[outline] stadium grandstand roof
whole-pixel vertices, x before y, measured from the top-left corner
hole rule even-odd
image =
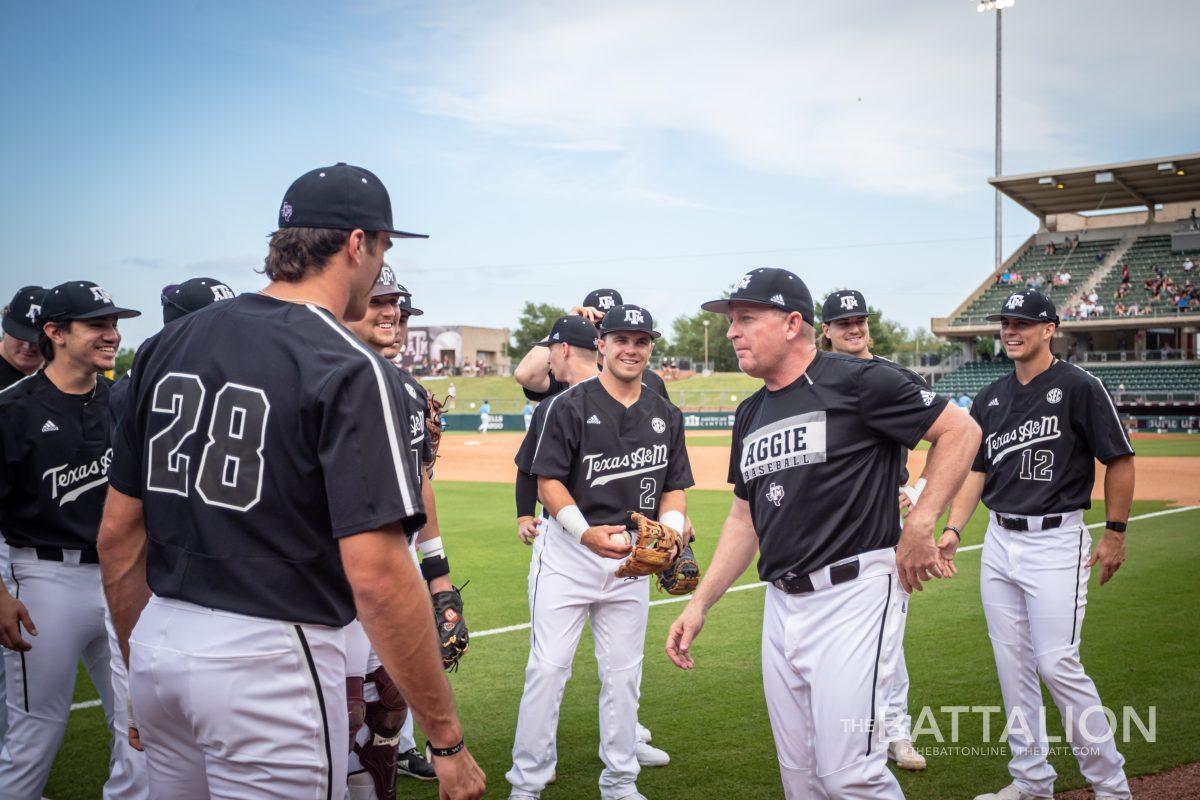
[[[990,178],[989,183],[1035,215],[1043,217],[1049,214],[1078,213],[1169,203],[1200,201],[1200,152],[1119,163],[1083,167],[1046,170],[1018,175]]]

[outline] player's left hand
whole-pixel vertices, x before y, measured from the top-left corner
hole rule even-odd
[[[900,491],[898,499],[900,510],[903,516],[913,505],[909,497],[904,491]]]
[[[1100,585],[1103,586],[1116,572],[1124,562],[1126,557],[1125,540],[1124,534],[1115,531],[1107,530],[1091,555],[1086,565],[1089,569],[1099,561],[1101,568]]]
[[[525,545],[531,545],[533,541],[540,533],[539,527],[542,522],[542,518],[530,516],[523,516],[518,518],[518,537]]]

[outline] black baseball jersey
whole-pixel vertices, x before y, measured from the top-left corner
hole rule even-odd
[[[545,392],[538,392],[528,389],[523,389],[525,396],[532,401],[544,401],[566,390],[569,385],[565,382],[558,380],[551,370],[549,374],[550,386]],[[665,383],[660,375],[649,369],[645,369],[642,380],[643,385],[669,401],[670,399]]]
[[[99,376],[94,392],[81,395],[63,393],[40,371],[0,392],[0,531],[11,547],[55,546],[70,549],[95,548],[112,456],[109,399],[110,380]]]
[[[10,386],[25,377],[25,374],[19,370],[2,357],[0,357],[0,391]]]
[[[400,414],[402,385],[396,368],[365,347],[325,309],[247,293],[193,313],[166,327],[139,350],[132,371],[132,404],[117,428],[112,483],[121,493],[142,498],[148,537],[147,578],[155,594],[258,617],[342,627],[355,617],[354,601],[339,558],[338,538],[399,523],[410,533],[425,523],[414,470],[408,424]]]
[[[536,476],[532,475],[533,456],[540,433],[544,426],[546,412],[550,403],[540,403],[534,410],[529,427],[514,459],[518,470],[515,485],[516,513],[518,517],[525,516],[532,516],[536,509],[538,498]],[[543,515],[547,514],[543,508]]]
[[[681,411],[654,392],[642,391],[637,402],[627,408],[610,395],[597,377],[576,384],[547,403],[528,472],[539,477],[555,478],[562,481],[589,524],[629,525],[629,511],[638,511],[652,518],[658,518],[661,493],[691,487],[693,480],[685,444]]]
[[[400,377],[402,405],[398,408],[407,424],[415,479],[419,487],[423,480],[423,465],[432,462],[433,458],[426,426],[426,422],[430,414],[427,399],[427,391],[423,385],[407,371],[397,365],[396,370]]]
[[[986,474],[982,500],[989,509],[1006,514],[1044,515],[1090,508],[1096,458],[1105,463],[1134,452],[1109,394],[1099,379],[1075,365],[1055,360],[1049,368],[1022,386],[1013,371],[985,387],[976,396],[970,412],[982,428],[983,438],[972,469]]]
[[[787,387],[771,392],[764,387],[740,404],[735,417],[729,476],[736,496],[749,502],[760,546],[759,573],[763,580],[772,581],[788,573],[803,574],[860,553],[896,545],[901,530],[896,490],[902,457],[901,448],[913,448],[947,405],[933,391],[921,390],[898,370],[874,361],[820,351],[803,375]]]
[[[131,382],[129,373],[126,373],[111,386],[109,400],[109,407],[112,421],[114,428],[124,414],[130,399],[129,389]]]
[[[872,356],[872,360],[876,362],[894,369],[923,391],[931,388],[926,380],[916,372],[893,361],[879,356]],[[908,448],[902,448],[901,459],[901,469],[899,479],[899,485],[907,485],[910,477],[907,468]]]

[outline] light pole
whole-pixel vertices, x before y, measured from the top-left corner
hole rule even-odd
[[[1012,7],[1016,0],[980,0],[977,6],[977,12],[996,11],[996,54],[995,77],[995,137],[994,176],[999,177],[1002,172],[1001,146],[1002,142],[1002,106],[1001,102],[1002,74],[1002,23],[1003,9]],[[994,255],[995,267],[999,268],[1003,260],[1002,237],[1001,193],[998,188],[994,188],[995,226],[995,236]]]
[[[707,373],[708,361],[708,333],[710,322],[711,321],[705,318],[702,322],[704,329],[704,361],[702,370],[702,374]]]

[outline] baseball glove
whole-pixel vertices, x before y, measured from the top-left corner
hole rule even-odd
[[[665,570],[658,575],[658,584],[660,589],[672,595],[686,595],[694,591],[700,580],[701,572],[690,542],[684,546],[678,558]]]
[[[660,573],[671,565],[678,557],[683,546],[683,541],[679,532],[639,513],[631,512],[631,518],[637,529],[633,534],[632,552],[628,558],[620,564],[615,574],[619,577],[633,577]]]
[[[442,412],[444,407],[444,403],[436,399],[432,391],[426,393],[428,412],[425,419],[426,431],[431,457],[430,465],[436,462],[443,430]]]
[[[459,588],[436,593],[432,596],[435,624],[440,643],[443,666],[445,670],[456,671],[460,660],[468,649],[469,635],[463,612],[463,604]]]

